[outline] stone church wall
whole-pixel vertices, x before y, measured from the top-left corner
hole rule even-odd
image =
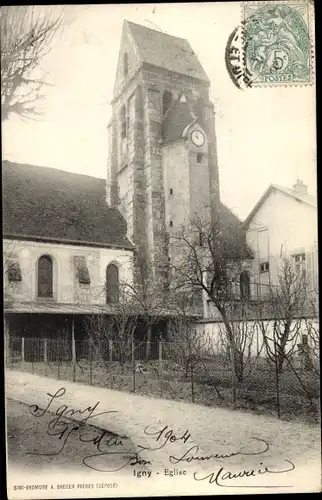
[[[4,240],[4,256],[9,255],[19,262],[22,278],[20,282],[9,282],[5,275],[5,292],[11,299],[19,301],[37,301],[37,263],[40,255],[51,255],[53,262],[53,299],[47,299],[62,303],[87,303],[105,304],[105,287],[106,267],[113,262],[119,266],[120,281],[132,281],[132,252],[128,250],[65,245],[52,243],[12,240]],[[91,282],[87,284],[81,284],[76,277],[75,268],[75,257],[85,257],[86,265],[88,269]]]

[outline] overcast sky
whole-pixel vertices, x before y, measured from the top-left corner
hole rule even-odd
[[[222,201],[244,219],[270,183],[291,187],[298,177],[308,184],[310,193],[316,191],[315,116],[314,87],[267,88],[239,90],[234,86],[226,70],[224,54],[228,36],[241,21],[241,8],[239,2],[202,4],[167,4],[67,6],[65,10],[65,21],[66,27],[43,64],[48,74],[48,79],[55,85],[47,90],[47,98],[42,105],[44,113],[40,120],[26,122],[13,117],[3,125],[3,157],[13,161],[35,164],[105,178],[107,155],[107,124],[111,115],[111,101],[122,27],[124,19],[164,31],[169,34],[188,39],[211,81],[211,97],[215,106],[221,195]],[[51,7],[36,7],[43,10]]]

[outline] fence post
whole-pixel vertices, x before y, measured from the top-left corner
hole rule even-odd
[[[132,362],[133,378],[133,393],[135,393],[136,389],[136,375],[135,358],[135,345],[133,340],[132,338],[131,353]]]
[[[279,384],[279,379],[278,362],[277,357],[276,342],[274,338],[274,353],[275,369],[276,389],[276,403],[277,415],[279,419],[280,417],[280,403]]]
[[[109,359],[111,363],[113,359],[113,342],[110,338],[109,343]]]
[[[26,338],[22,337],[21,342],[21,360],[24,367],[25,359],[25,339]]]
[[[135,360],[135,347],[133,339],[132,338],[131,349],[131,359],[134,366]]]
[[[44,345],[44,352],[43,350],[44,356],[44,361],[46,364],[48,360],[47,351],[47,339],[45,339],[47,338],[43,339]]]
[[[75,323],[73,318],[72,321],[72,362],[72,366],[73,378],[73,382],[75,382],[76,378],[76,354],[75,335]]]
[[[6,365],[10,366],[9,365],[10,359],[10,347],[9,345],[10,341],[9,334],[8,321],[6,317],[4,317],[4,327],[5,345],[5,349]],[[12,355],[12,359],[13,361],[13,357]]]
[[[163,369],[163,347],[162,340],[159,340],[158,345],[158,350],[159,368],[159,373],[161,376]]]
[[[89,341],[89,349],[90,371],[90,385],[94,384],[93,383],[93,379],[92,364],[93,360],[92,345],[91,341]]]

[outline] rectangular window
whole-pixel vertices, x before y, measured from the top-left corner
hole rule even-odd
[[[200,164],[202,163],[203,159],[203,154],[201,153],[197,153],[197,163]]]
[[[173,221],[171,219],[170,223],[170,227],[173,227]]]
[[[301,254],[297,254],[293,255],[293,257],[296,263],[304,262],[305,260],[305,253],[299,253]]]
[[[7,270],[8,278],[9,281],[21,281],[22,279],[21,271],[19,263],[17,260],[9,259],[8,264]]]
[[[174,194],[173,193],[173,189],[171,187],[170,189],[170,195]]]
[[[90,284],[90,278],[88,269],[86,264],[86,260],[85,257],[75,257],[75,262],[76,276],[80,284]]]
[[[264,273],[269,271],[269,262],[263,262],[265,263],[261,263],[260,266],[260,273]]]

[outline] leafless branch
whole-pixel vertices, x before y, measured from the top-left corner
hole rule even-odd
[[[39,91],[46,83],[40,72],[41,62],[51,49],[54,40],[62,26],[63,17],[62,10],[58,15],[53,13],[53,9],[48,6],[3,6],[0,10],[1,44],[1,121],[7,120],[13,113],[25,118],[35,118],[41,114],[37,108],[40,97]]]

